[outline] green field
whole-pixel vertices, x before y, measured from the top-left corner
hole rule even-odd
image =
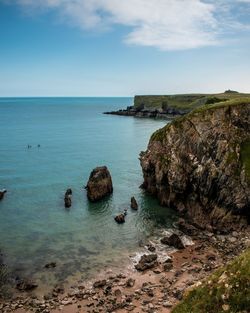
[[[164,110],[167,108],[172,108],[189,112],[194,109],[206,104],[211,104],[234,99],[241,98],[250,97],[250,94],[234,92],[229,90],[223,93],[213,94],[190,94],[168,95],[138,95],[134,97],[134,108],[139,109],[153,110],[157,109],[160,110]]]

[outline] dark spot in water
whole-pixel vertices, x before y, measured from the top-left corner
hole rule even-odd
[[[100,253],[96,251],[91,251],[84,247],[79,247],[78,250],[80,255],[88,256],[91,255],[97,255]]]

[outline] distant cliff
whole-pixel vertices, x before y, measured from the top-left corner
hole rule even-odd
[[[117,111],[105,112],[105,114],[109,114],[125,116],[145,117],[156,118],[163,118],[167,119],[182,115],[188,113],[194,109],[200,107],[204,105],[222,102],[227,100],[236,99],[243,97],[250,97],[250,94],[246,94],[240,93],[233,91],[228,90],[223,93],[215,94],[188,94],[166,95],[138,95],[134,97],[134,106],[129,106],[125,109],[121,109]]]
[[[197,225],[201,227],[217,228],[221,230],[234,228],[243,215],[249,222],[250,212],[250,98],[245,98],[203,106],[182,117],[176,119],[171,123],[154,133],[150,140],[147,151],[141,153],[140,158],[144,179],[143,185],[146,190],[157,197],[162,205],[173,207],[185,214]]]

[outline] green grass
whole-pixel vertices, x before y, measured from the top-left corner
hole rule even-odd
[[[183,110],[188,112],[205,104],[207,104],[229,100],[241,98],[250,97],[250,94],[239,93],[235,92],[224,92],[226,93],[212,94],[190,94],[168,95],[155,95],[135,96],[134,101],[134,107],[138,109],[143,109],[141,108],[150,109],[160,109],[168,107]]]
[[[237,106],[241,106],[250,105],[250,97],[246,98],[243,98],[239,97],[237,98],[225,101],[210,104],[206,104],[193,110],[187,114],[180,117],[178,117],[168,124],[162,128],[153,133],[150,140],[153,141],[158,141],[163,142],[166,133],[168,129],[172,126],[177,127],[181,127],[182,123],[186,120],[191,118],[192,116],[196,115],[200,115],[208,111],[215,110],[220,108]],[[248,171],[249,167],[249,151],[247,148],[244,154],[244,160],[246,160],[248,155],[248,161],[244,161],[246,164],[246,168]]]
[[[250,249],[247,250],[237,257],[230,263],[224,267],[218,270],[204,281],[201,286],[194,288],[187,293],[181,303],[176,306],[171,313],[222,313],[226,312],[231,313],[249,312],[250,304]]]

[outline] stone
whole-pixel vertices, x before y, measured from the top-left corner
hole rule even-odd
[[[138,210],[138,205],[136,200],[134,196],[132,197],[131,198],[131,208],[134,210]]]
[[[123,213],[118,215],[114,218],[116,222],[120,224],[125,222],[125,216]]]
[[[156,250],[155,246],[151,245],[153,244],[148,244],[150,245],[147,245],[147,249],[151,252],[154,252]]]
[[[146,255],[144,254],[140,259],[138,263],[138,264],[135,265],[135,268],[139,271],[143,271],[147,269],[153,268],[156,264],[157,266],[157,254],[152,254]]]
[[[48,269],[51,268],[55,268],[56,266],[56,262],[49,262],[51,263],[47,263],[44,267]]]
[[[90,201],[95,202],[100,200],[106,196],[111,194],[113,192],[113,188],[111,176],[109,171],[107,167],[105,166],[101,166],[103,167],[96,167],[91,173],[88,182],[86,186],[87,192],[87,196]]]
[[[181,239],[177,234],[174,233],[169,236],[166,236],[161,239],[161,243],[164,244],[171,246],[172,246],[177,249],[184,249],[185,247]]]
[[[135,284],[135,279],[129,278],[126,282],[126,287],[133,287]]]
[[[104,287],[107,283],[107,281],[105,280],[100,280],[95,282],[94,281],[93,287],[96,288],[100,288]]]
[[[38,287],[38,284],[33,281],[29,279],[22,279],[18,281],[16,285],[16,289],[18,289],[20,291],[30,291]]]

